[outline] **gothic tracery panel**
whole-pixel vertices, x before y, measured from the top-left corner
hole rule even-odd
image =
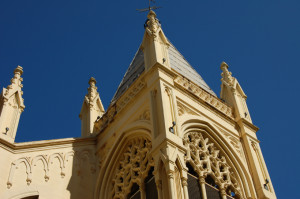
[[[124,150],[121,154],[121,158],[118,162],[114,177],[113,176],[112,185],[111,198],[123,198],[128,195],[131,190],[133,184],[135,183],[139,185],[139,186],[143,186],[144,180],[148,174],[149,169],[154,165],[153,159],[150,157],[149,152],[152,146],[150,141],[146,138],[139,137],[129,140],[124,148]]]
[[[241,197],[241,190],[236,175],[231,168],[228,163],[224,155],[215,145],[215,144],[206,137],[204,137],[204,133],[200,131],[194,131],[185,134],[184,139],[184,144],[187,149],[186,162],[190,163],[195,171],[199,177],[206,177],[209,175],[213,178],[218,187],[223,190],[226,190],[226,194],[230,196]]]

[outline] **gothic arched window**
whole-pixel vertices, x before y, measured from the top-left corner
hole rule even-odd
[[[216,184],[214,179],[209,175],[205,178],[205,184],[206,194],[208,199],[222,199],[222,198],[220,194],[219,186]]]
[[[126,145],[124,145],[124,150],[120,154],[120,158],[117,165],[115,172],[114,178],[112,180],[112,185],[111,198],[115,199],[119,198],[136,199],[145,198],[149,199],[154,199],[158,198],[157,193],[155,181],[153,173],[153,159],[149,156],[151,148],[151,143],[149,139],[141,137],[137,137],[128,141]]]
[[[202,194],[201,187],[200,187],[198,174],[194,171],[193,167],[188,163],[187,162],[188,172],[188,180],[187,178],[188,190],[189,198],[196,199],[202,199]]]
[[[141,195],[139,187],[136,183],[134,183],[131,188],[131,192],[128,194],[127,199],[140,199],[141,197]]]
[[[158,199],[158,194],[156,186],[155,179],[153,173],[154,168],[152,166],[148,174],[148,175],[145,179],[144,183],[145,185],[146,199]]]
[[[216,147],[214,143],[210,141],[208,137],[204,137],[201,131],[196,131],[185,134],[184,140],[184,144],[187,148],[186,162],[188,169],[188,193],[191,198],[202,199],[204,194],[208,199],[220,199],[224,198],[230,199],[235,198],[237,199],[241,197],[240,188],[236,176],[231,168],[228,164],[224,154]]]

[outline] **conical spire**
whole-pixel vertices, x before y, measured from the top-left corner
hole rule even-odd
[[[175,71],[187,79],[193,82],[197,85],[203,88],[208,92],[215,96],[216,95],[205,82],[201,76],[197,72],[188,62],[183,56],[167,38],[164,33],[160,22],[157,18],[156,13],[152,10],[150,10],[147,16],[147,20],[144,25],[145,29],[143,40],[140,46],[122,80],[111,102],[114,103],[133,83],[145,70],[146,72],[155,65],[157,64],[159,65]]]

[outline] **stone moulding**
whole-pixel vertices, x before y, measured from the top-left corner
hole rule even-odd
[[[197,115],[200,116],[200,115],[196,113],[189,108],[182,104],[181,102],[177,101],[178,113],[179,116],[181,116],[185,114],[193,115]]]
[[[117,102],[117,109],[116,107],[117,112],[119,112],[131,101],[134,96],[136,96],[145,85],[145,84],[144,80],[140,80],[142,81],[137,82],[137,84],[133,86],[133,87],[128,94],[123,97],[121,97],[121,100]]]
[[[232,119],[234,119],[232,107],[230,107],[223,102],[219,99],[206,91],[200,87],[193,83],[187,79],[181,76],[177,76],[174,81],[177,85],[183,88],[191,93],[208,104],[212,106],[216,109]]]

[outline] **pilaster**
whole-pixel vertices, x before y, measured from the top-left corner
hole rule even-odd
[[[251,168],[251,173],[254,185],[258,198],[267,198],[271,199],[276,198],[276,197],[268,171],[259,145],[259,142],[256,137],[252,136],[258,129],[256,127],[245,120],[240,120],[238,123],[240,127],[242,145],[243,143],[245,150],[250,170]]]
[[[259,145],[256,135],[258,128],[252,124],[252,122],[248,108],[246,102],[247,97],[245,94],[236,78],[232,77],[232,73],[228,71],[228,66],[224,61],[221,65],[222,73],[221,97],[225,102],[234,108],[234,113],[235,119],[239,127],[239,131],[241,139],[241,142],[245,150],[245,153],[249,168],[252,176],[253,182],[258,198],[276,198],[269,175],[267,171],[266,167]],[[225,198],[224,193],[221,197]]]

